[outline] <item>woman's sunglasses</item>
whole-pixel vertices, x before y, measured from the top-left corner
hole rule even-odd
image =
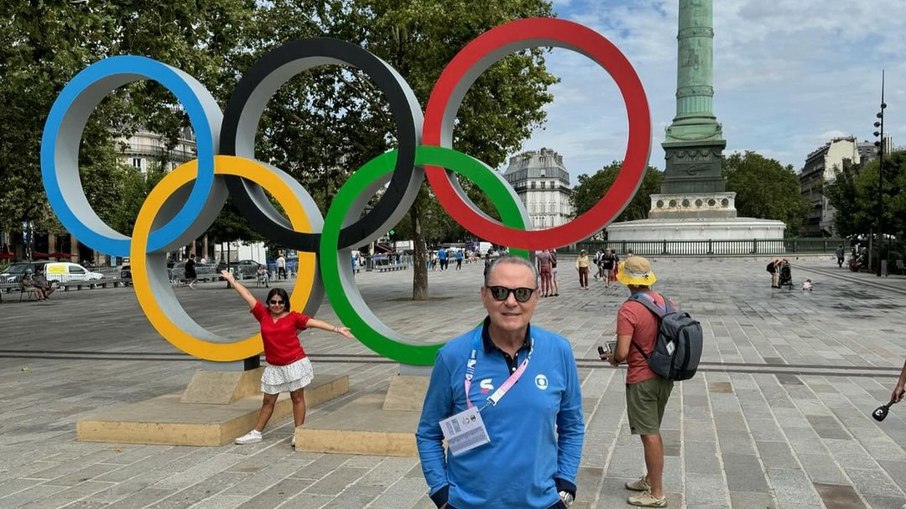
[[[268,300],[268,304],[273,305],[283,305],[285,301],[281,300]]]
[[[530,299],[536,290],[536,288],[529,288],[525,287],[515,288],[510,288],[502,286],[489,286],[488,290],[493,298],[498,301],[506,301],[511,293],[512,293],[518,303],[525,303]]]

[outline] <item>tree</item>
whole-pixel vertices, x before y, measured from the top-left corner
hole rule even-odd
[[[600,201],[614,182],[622,166],[622,162],[615,161],[592,175],[579,175],[577,186],[573,189],[572,200],[577,216],[585,213]],[[650,195],[659,193],[663,175],[656,167],[648,166],[641,184],[638,190],[628,205],[613,222],[619,222],[646,219],[650,208]]]
[[[861,236],[877,231],[878,223],[878,176],[880,161],[876,159],[862,165],[847,165],[835,172],[835,180],[825,187],[824,192],[830,203],[836,209],[835,220],[835,227],[842,237]],[[881,195],[883,206],[883,234],[895,236],[899,245],[903,242],[906,231],[906,197],[902,191],[906,186],[906,152],[899,151],[885,156]]]
[[[484,31],[511,19],[551,15],[550,3],[542,0],[506,0],[477,7],[467,0],[401,0],[302,1],[278,0],[261,5],[256,15],[257,27],[248,45],[255,54],[294,38],[327,35],[362,45],[396,69],[406,80],[423,106],[443,68],[461,48]],[[262,118],[258,139],[258,156],[290,173],[307,187],[320,205],[326,207],[337,185],[368,160],[397,144],[391,116],[379,90],[359,71],[327,69],[299,75],[281,88]],[[546,88],[557,80],[544,69],[541,49],[513,54],[485,71],[466,95],[458,116],[453,146],[486,162],[490,167],[498,167],[545,118],[542,106],[552,99]],[[432,230],[425,220],[440,220],[427,187],[423,187],[405,222],[395,227],[412,235],[416,248],[412,298],[427,300],[426,234]]]
[[[791,166],[784,167],[776,160],[767,158],[751,151],[747,151],[743,154],[735,153],[724,159],[722,166],[722,172],[727,182],[727,190],[736,193],[736,207],[739,216],[781,220],[786,224],[785,236],[797,236],[806,221],[809,207],[808,200],[801,195],[798,177]]]
[[[239,33],[255,6],[254,0],[219,0],[215,2],[144,2],[133,0],[114,2],[39,2],[32,0],[8,0],[0,4],[0,98],[5,107],[0,110],[0,172],[0,229],[19,230],[25,222],[39,224],[46,232],[59,229],[43,193],[39,160],[41,135],[51,105],[67,82],[78,72],[93,63],[110,55],[135,54],[147,56],[182,69],[221,95],[231,80],[222,78],[234,73],[224,65],[224,55],[235,53]],[[179,131],[188,124],[173,96],[158,85],[143,82],[121,88],[105,98],[92,114],[84,131],[79,155],[80,175],[90,203],[101,218],[106,220],[118,215],[118,178],[126,178],[116,166],[118,149],[116,140],[139,128],[145,128],[166,136],[172,148]]]

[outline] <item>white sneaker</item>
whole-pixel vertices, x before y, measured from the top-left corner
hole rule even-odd
[[[239,445],[243,445],[260,442],[262,441],[262,436],[261,431],[253,430],[246,434],[234,440],[235,444]]]
[[[291,446],[294,450],[296,446],[296,438],[294,434],[291,441]]]

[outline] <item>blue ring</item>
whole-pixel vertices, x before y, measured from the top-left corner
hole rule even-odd
[[[114,86],[105,91],[104,96],[117,87],[143,78],[156,81],[173,93],[184,108],[196,135],[198,162],[198,173],[189,196],[180,210],[168,222],[151,233],[148,248],[151,253],[165,247],[183,233],[186,225],[191,224],[198,218],[209,196],[214,180],[214,157],[216,153],[222,115],[213,98],[194,78],[171,66],[146,57],[126,55],[108,58],[97,62],[78,73],[63,89],[51,108],[43,133],[41,149],[41,171],[48,200],[64,227],[80,240],[98,251],[117,256],[129,256],[131,239],[111,229],[109,234],[99,232],[85,224],[80,214],[96,214],[92,209],[75,212],[66,200],[60,186],[56,168],[57,144],[65,121],[69,129],[76,127],[80,135],[91,111],[83,111],[86,105],[93,109],[103,97],[95,97],[92,105],[81,104],[97,94],[97,87],[90,88],[101,80],[112,82]],[[62,155],[74,159],[75,167],[78,172],[77,148],[81,137],[76,142],[76,153]],[[205,108],[199,92],[210,97],[209,109]],[[213,113],[220,118],[211,118]]]

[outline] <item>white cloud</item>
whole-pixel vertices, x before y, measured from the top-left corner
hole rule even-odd
[[[794,2],[766,2],[762,0],[714,0],[714,113],[723,127],[728,153],[752,150],[800,169],[807,154],[837,135],[851,135],[870,140],[880,101],[881,69],[886,69],[886,132],[893,136],[895,145],[906,145],[906,33],[901,26],[906,17],[906,0],[887,0],[875,2],[843,2],[839,0],[801,0]],[[547,109],[550,118],[546,129],[536,132],[523,148],[549,147],[561,153],[573,176],[593,171],[625,155],[627,114],[613,79],[584,56],[557,49],[548,59],[549,69],[562,80],[553,90],[556,99]],[[557,0],[553,5],[560,18],[579,22],[601,33],[621,50],[632,63],[645,88],[651,112],[653,137],[650,164],[663,169],[662,133],[675,116],[677,0]]]

